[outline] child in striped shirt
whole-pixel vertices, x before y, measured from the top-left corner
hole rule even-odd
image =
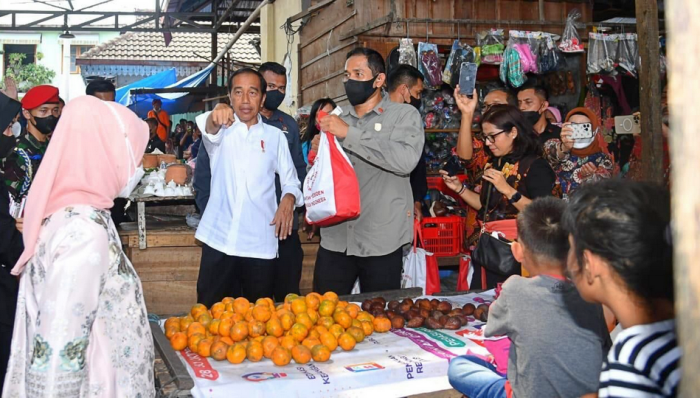
[[[674,317],[672,251],[670,227],[670,200],[668,191],[651,185],[623,180],[609,180],[582,187],[574,196],[564,216],[564,227],[569,234],[570,248],[567,268],[571,277],[584,300],[603,304],[611,309],[623,328],[616,338],[602,367],[598,397],[676,397],[681,375],[680,361],[681,351],[677,341]]]

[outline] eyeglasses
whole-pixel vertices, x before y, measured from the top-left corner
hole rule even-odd
[[[505,130],[500,131],[500,132],[493,134],[490,135],[480,134],[478,138],[481,140],[486,142],[487,141],[494,144],[497,136],[506,132]]]

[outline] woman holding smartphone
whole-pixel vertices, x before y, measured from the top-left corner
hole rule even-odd
[[[582,185],[610,178],[616,173],[616,166],[612,156],[607,149],[607,145],[599,133],[600,125],[594,113],[587,108],[579,107],[570,111],[566,118],[562,128],[561,141],[551,140],[544,145],[546,156],[557,176],[557,189],[561,191],[561,198],[568,201],[572,194]]]

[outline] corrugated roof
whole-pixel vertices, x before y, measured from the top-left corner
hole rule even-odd
[[[211,49],[211,33],[173,33],[170,45],[166,48],[163,33],[147,32],[129,32],[102,44],[81,55],[78,59],[101,60],[151,61],[192,62],[207,62],[203,57],[198,57],[195,53],[205,57],[210,57]],[[252,63],[260,63],[260,56],[256,50],[249,42],[259,38],[259,34],[243,34],[237,41],[229,52],[234,60]],[[235,34],[223,33],[218,33],[218,50],[222,51]]]

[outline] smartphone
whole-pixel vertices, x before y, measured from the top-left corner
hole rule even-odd
[[[451,156],[450,158],[441,165],[440,169],[446,171],[449,176],[455,176],[463,171],[462,166],[455,156]]]
[[[460,93],[467,96],[471,97],[475,88],[476,82],[477,71],[478,67],[476,63],[464,62],[461,66],[459,82],[460,89]]]
[[[592,127],[591,123],[570,123],[573,130],[572,136],[571,138],[575,140],[582,139],[590,139],[593,135]]]
[[[618,135],[637,134],[641,134],[640,119],[638,115],[630,115],[626,116],[617,116],[614,118],[615,122],[615,133]]]

